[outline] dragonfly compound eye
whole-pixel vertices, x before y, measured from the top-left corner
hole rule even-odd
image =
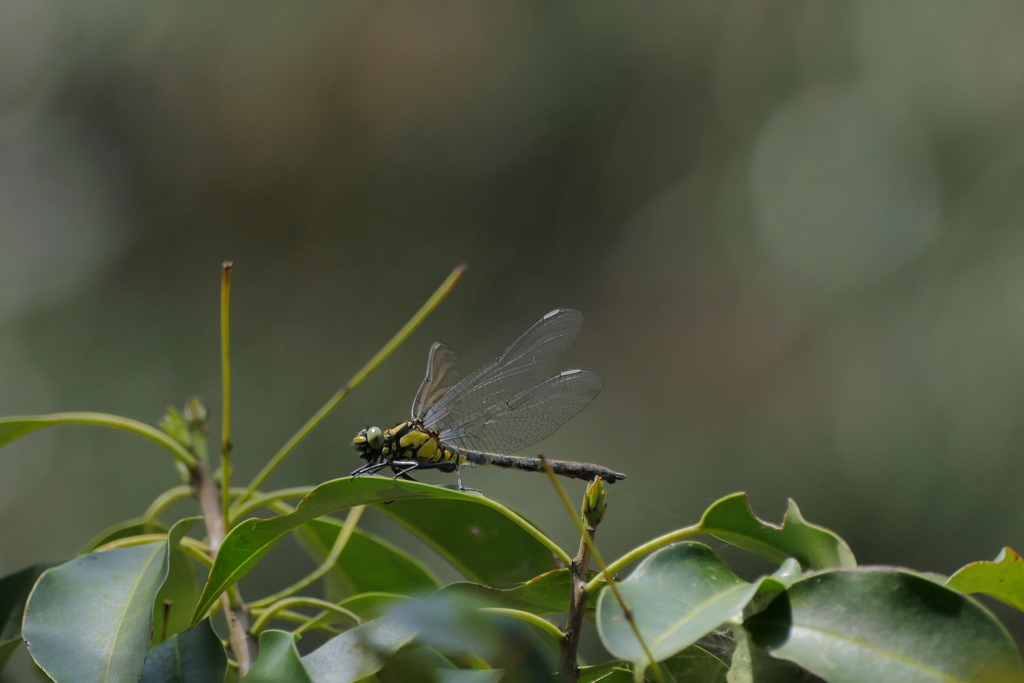
[[[382,450],[384,445],[384,436],[382,430],[378,427],[374,426],[367,429],[366,432],[366,439],[367,443],[372,450],[378,452]]]

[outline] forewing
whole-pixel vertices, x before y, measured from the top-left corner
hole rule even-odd
[[[454,386],[460,381],[460,375],[457,354],[448,346],[440,342],[435,342],[429,352],[426,376],[421,384],[413,403],[411,413],[414,420],[423,417],[430,408],[435,404]]]
[[[551,434],[590,403],[603,387],[603,379],[595,372],[577,369],[565,371],[502,403],[495,405],[480,413],[466,416],[452,423],[438,435],[443,443],[463,449],[505,454],[514,453],[538,442]]]
[[[543,380],[548,373],[551,365],[568,347],[579,333],[583,319],[582,314],[572,309],[557,309],[548,313],[516,340],[495,360],[463,379],[425,412],[423,419],[427,428],[442,431],[456,422],[464,422],[465,418],[483,413],[492,406],[504,403],[528,390]]]

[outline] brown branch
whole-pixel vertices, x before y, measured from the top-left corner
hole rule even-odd
[[[579,678],[578,658],[577,654],[589,596],[586,590],[588,571],[597,527],[603,518],[606,508],[606,494],[603,482],[600,477],[595,477],[585,493],[581,514],[585,526],[577,555],[572,561],[569,568],[572,585],[569,611],[563,638],[560,644],[559,674],[564,683],[576,683]]]
[[[209,538],[209,545],[214,558],[225,538],[226,528],[221,503],[219,486],[210,475],[205,465],[200,462],[190,472],[192,489],[202,511]],[[245,676],[256,657],[256,642],[249,632],[250,618],[248,609],[237,590],[232,590],[230,594],[225,592],[221,598],[229,630],[229,643],[239,665],[239,675]]]
[[[568,683],[577,683],[579,676],[578,660],[577,655],[586,608],[589,596],[585,591],[591,554],[587,543],[581,540],[578,553],[571,563],[569,568],[572,583],[570,605],[563,638],[560,643],[560,653],[559,670],[561,681]],[[596,532],[596,527],[587,527],[586,532],[592,541]]]

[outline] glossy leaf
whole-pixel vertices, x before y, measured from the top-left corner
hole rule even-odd
[[[700,526],[702,532],[711,534],[722,540],[780,564],[788,557],[796,558],[804,569],[854,568],[856,561],[848,545],[839,536],[825,528],[806,522],[803,518],[795,502],[791,500],[781,527],[764,521],[755,516],[745,493],[737,493],[723,498],[711,505],[703,515]]]
[[[492,669],[460,669],[448,670],[442,669],[435,672],[435,681],[438,683],[498,683],[506,679],[504,671]]]
[[[413,600],[408,596],[398,594],[373,592],[355,595],[340,601],[338,605],[353,612],[366,621],[379,618],[398,603]]]
[[[684,542],[663,548],[646,558],[629,577],[618,585],[619,592],[632,611],[637,625],[655,661],[661,661],[682,651],[730,619],[737,617],[756,594],[764,581],[751,584],[741,579],[708,547],[700,543]],[[597,610],[598,631],[605,646],[615,657],[634,662],[637,667],[645,667],[650,663],[624,616],[621,608],[611,591],[605,588],[599,595]]]
[[[370,679],[382,683],[404,683],[424,681],[431,681],[437,683],[446,680],[445,672],[459,672],[456,666],[448,659],[435,650],[426,646],[411,644],[386,658],[384,666]]]
[[[262,632],[259,639],[259,654],[248,674],[242,679],[243,683],[312,683],[327,679],[313,678],[307,670],[296,648],[294,635],[288,632],[270,629]]]
[[[221,641],[207,618],[192,630],[187,630],[171,637],[151,651],[145,663],[141,683],[223,683],[227,667],[227,656]]]
[[[150,520],[143,517],[139,517],[120,522],[105,529],[98,534],[83,547],[79,554],[86,554],[101,546],[116,540],[133,536],[150,534],[167,533],[168,527],[157,520]]]
[[[730,629],[734,642],[729,673],[729,683],[823,683],[821,679],[791,661],[776,658],[752,643],[748,633],[741,624],[736,624]]]
[[[337,564],[325,577],[325,599],[337,601],[347,596],[368,592],[385,592],[412,595],[422,595],[433,593],[441,584],[426,567],[410,555],[372,534],[355,529],[345,546]],[[320,563],[325,559],[341,530],[343,522],[330,518],[321,518],[305,523],[296,530],[298,540],[316,562]]]
[[[40,575],[57,563],[47,563],[30,566],[0,579],[0,670],[4,667],[7,661],[22,641],[21,629],[25,605],[31,591]]]
[[[354,613],[364,622],[378,619],[399,603],[414,600],[410,596],[387,593],[364,593],[342,600],[337,604]],[[331,612],[324,611],[319,618],[312,622],[308,628],[312,629],[327,625],[340,624],[351,625],[351,619],[343,615]]]
[[[200,593],[198,581],[192,559],[181,550],[175,549],[170,553],[169,572],[154,601],[153,639],[151,646],[156,646],[168,637],[181,632],[189,628],[191,616]]]
[[[693,645],[660,663],[662,670],[670,675],[677,681],[699,681],[703,683],[726,683],[729,670],[729,666],[719,658],[707,650],[696,645]],[[652,680],[658,679],[649,672],[648,677]]]
[[[190,559],[181,550],[176,550],[171,553],[170,571],[155,601],[152,647],[159,645],[165,638],[189,628],[191,615],[199,596],[199,590],[196,575]],[[168,527],[157,520],[141,517],[124,521],[107,528],[85,545],[80,553],[84,554],[113,541],[140,535],[167,533]]]
[[[580,670],[580,676],[579,683],[634,683],[635,679],[633,672],[627,669],[619,667],[610,668],[603,666],[597,666],[593,667],[582,667]],[[658,680],[655,678],[649,678],[649,680]]]
[[[561,569],[543,574],[514,588],[504,589],[496,589],[482,584],[467,582],[458,582],[446,585],[440,593],[472,597],[486,604],[525,611],[540,615],[568,611],[571,591],[571,577],[568,569]],[[591,595],[588,610],[596,609],[597,593]]]
[[[500,574],[514,576],[535,564],[539,555],[547,553],[548,569],[554,564],[552,553],[559,553],[567,560],[566,556],[524,520],[496,503],[478,495],[415,482],[398,481],[382,477],[347,477],[324,483],[308,494],[292,513],[267,519],[248,519],[236,525],[224,540],[193,617],[193,624],[201,619],[220,594],[239,580],[274,547],[284,534],[313,519],[357,505],[394,501],[394,505],[380,506],[387,509],[401,506],[401,502],[418,498],[428,498],[435,502],[455,500],[464,502],[465,507],[460,509],[469,517],[477,519],[476,508],[484,508],[492,512],[481,516],[492,522],[503,519],[504,523],[496,533],[490,527],[470,526],[462,532],[471,538],[454,546],[456,551],[470,549],[475,552],[495,551],[501,560],[509,558],[509,550],[501,551],[506,542],[515,550],[533,549],[501,571],[493,560],[484,562]]]
[[[401,620],[384,617],[357,626],[332,639],[302,659],[303,663],[315,683],[346,683],[359,680],[378,672],[384,665],[386,656],[394,653],[413,640],[417,633],[417,628]]]
[[[539,532],[515,514],[498,504],[481,505],[479,495],[435,500],[398,500],[392,504],[374,508],[398,522],[430,546],[469,580],[495,587],[513,587],[539,575],[568,565],[571,560],[558,549],[558,557],[552,552],[557,549],[550,540],[546,545],[538,540]]]
[[[15,440],[27,434],[49,425],[54,424],[50,421],[36,418],[24,417],[26,418],[14,418],[0,419],[0,448]]]
[[[1024,610],[1024,559],[1010,548],[1006,546],[992,562],[982,561],[969,564],[959,570],[948,579],[947,585],[955,590],[965,593],[985,593],[1019,610]]]
[[[546,630],[539,638],[533,626],[513,617],[482,611],[475,601],[443,595],[435,595],[428,599],[403,603],[389,612],[387,618],[409,626],[418,633],[417,640],[447,655],[474,658],[484,661],[493,669],[503,669],[508,681],[530,681],[547,680],[557,667],[553,652],[557,647]]]
[[[141,675],[150,644],[154,600],[167,574],[169,552],[195,523],[197,517],[179,521],[172,529],[167,541],[91,553],[44,572],[29,597],[23,624],[23,636],[36,663],[54,680],[75,682],[136,680]]]
[[[1024,680],[1024,668],[1012,639],[990,613],[972,599],[911,572],[891,569],[865,569],[822,572],[796,583],[761,612],[744,622],[755,643],[781,658],[788,659],[832,683],[868,681],[935,682]]]

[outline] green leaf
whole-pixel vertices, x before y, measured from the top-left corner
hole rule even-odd
[[[440,583],[427,568],[410,555],[372,534],[355,529],[348,541],[336,565],[325,577],[325,598],[335,602],[349,595],[368,592],[385,592],[412,595],[422,595],[431,593],[439,589]],[[343,522],[330,518],[319,518],[303,524],[296,531],[299,542],[317,563],[324,561],[342,528]]]
[[[202,622],[195,628],[173,636],[151,651],[145,663],[141,683],[223,683],[227,667],[227,657],[223,646],[208,619]]]
[[[97,548],[116,540],[133,536],[162,533],[167,533],[168,527],[157,520],[150,520],[143,517],[139,517],[120,522],[105,529],[98,534],[83,547],[79,554],[85,554],[93,551]]]
[[[754,515],[746,494],[738,493],[727,496],[712,504],[703,515],[700,525],[701,532],[711,534],[722,540],[780,564],[788,557],[795,557],[804,569],[852,568],[856,566],[856,561],[848,545],[836,534],[822,527],[806,522],[803,518],[795,502],[791,500],[781,527],[764,521]]]
[[[826,571],[797,582],[763,611],[744,622],[755,643],[780,658],[790,660],[832,683],[869,681],[934,682],[1024,680],[1024,668],[1013,641],[996,619],[975,601],[933,581],[904,570],[884,569]]]
[[[728,683],[821,683],[821,679],[791,661],[774,658],[764,650],[754,645],[742,624],[733,624],[731,630],[735,642],[731,657],[729,672],[727,678]]]
[[[152,647],[159,645],[165,638],[188,628],[190,623],[191,615],[199,595],[198,582],[190,559],[180,549],[171,552],[170,571],[155,600]],[[85,554],[113,541],[134,536],[161,533],[167,533],[169,527],[158,521],[141,517],[124,521],[107,528],[86,544],[81,553]]]
[[[382,669],[374,675],[372,679],[381,683],[407,683],[411,681],[431,681],[435,683],[446,680],[445,672],[459,671],[451,661],[433,649],[425,646],[411,645],[388,657]]]
[[[127,418],[107,414],[83,412],[68,412],[34,416],[19,416],[0,419],[0,448],[19,438],[44,427],[60,425],[77,424],[110,427],[140,435],[158,443],[171,452],[181,465],[192,467],[196,464],[196,458],[180,444],[159,430],[149,425]]]
[[[23,625],[23,636],[36,663],[56,682],[72,681],[77,682],[138,680],[150,645],[154,600],[168,572],[169,552],[196,522],[198,518],[180,520],[170,531],[167,542],[125,547],[86,555],[42,573],[28,600]]]
[[[176,549],[171,552],[168,574],[154,601],[154,618],[152,647],[159,644],[168,637],[188,629],[192,613],[199,596],[199,587],[192,559],[180,549]]]
[[[568,611],[571,591],[571,576],[568,569],[560,569],[543,574],[514,588],[506,589],[496,589],[482,584],[467,582],[457,582],[446,585],[441,589],[440,593],[471,597],[487,604],[525,611],[540,615]],[[588,605],[589,610],[596,609],[597,593],[591,595]]]
[[[323,483],[308,494],[292,513],[267,519],[248,519],[236,525],[224,540],[192,620],[195,624],[203,617],[221,593],[242,578],[274,547],[284,534],[313,519],[357,505],[395,501],[394,505],[380,507],[392,508],[409,499],[428,498],[434,501],[463,501],[464,507],[459,509],[470,518],[476,518],[472,511],[478,508],[491,510],[490,515],[481,515],[492,522],[503,517],[509,521],[496,531],[489,527],[455,525],[470,538],[454,540],[456,548],[480,553],[494,551],[500,560],[509,561],[510,553],[503,549],[503,543],[521,551],[527,547],[526,536],[534,551],[513,559],[512,566],[502,570],[495,566],[495,572],[508,576],[515,576],[536,564],[538,554],[547,554],[547,565],[544,570],[551,569],[556,555],[568,565],[569,557],[527,522],[502,506],[478,495],[415,482],[398,481],[382,477],[345,478]],[[480,564],[492,567],[496,561],[483,559]],[[516,530],[515,534],[505,538],[500,535],[501,531],[509,532]]]
[[[474,601],[442,595],[436,595],[423,600],[403,603],[390,611],[386,618],[409,627],[418,634],[418,641],[445,654],[482,660],[494,669],[504,669],[506,681],[530,681],[547,680],[557,667],[555,659],[552,655],[551,638],[546,630],[541,638],[535,632],[536,627],[513,617],[484,611]]]
[[[0,448],[15,440],[27,434],[49,425],[53,423],[43,419],[26,417],[24,418],[16,418],[0,419]]]
[[[372,592],[359,594],[345,599],[339,602],[338,605],[353,612],[365,621],[379,618],[398,603],[413,600],[409,596],[397,594]]]
[[[242,679],[243,683],[312,683],[316,680],[337,680],[333,678],[313,678],[305,666],[295,645],[295,638],[292,633],[276,630],[265,630],[259,636],[259,654],[248,674]]]
[[[384,665],[386,656],[393,654],[413,640],[419,630],[412,625],[388,616],[361,624],[332,639],[302,660],[313,681],[331,681],[335,683],[345,683],[362,679],[379,671]]]
[[[484,498],[477,496],[421,500],[398,500],[392,504],[375,508],[401,524],[426,543],[470,580],[496,587],[512,587],[546,572],[568,565],[572,560],[552,542],[539,540],[540,533],[516,514],[496,503],[479,504]]]
[[[7,661],[22,641],[22,622],[25,606],[30,593],[38,578],[43,572],[60,563],[44,563],[28,567],[0,579],[0,670],[4,667]]]
[[[633,613],[636,624],[655,661],[661,661],[682,651],[730,619],[737,617],[758,591],[765,580],[752,584],[742,580],[708,547],[700,543],[684,542],[663,548],[646,558],[629,577],[617,586],[622,597]],[[638,668],[644,668],[650,663],[623,614],[622,610],[613,593],[606,588],[600,592],[597,609],[597,621],[600,637],[606,648],[615,656],[635,663]]]
[[[506,679],[504,671],[491,669],[442,669],[434,671],[435,679],[436,683],[497,683]]]
[[[663,671],[669,674],[677,681],[699,681],[703,683],[726,683],[729,666],[719,658],[698,645],[693,645],[660,663]],[[652,680],[658,680],[649,672],[648,677]]]
[[[635,680],[634,673],[630,670],[619,667],[614,667],[610,668],[603,665],[588,667],[581,667],[579,683],[634,683]],[[648,678],[648,680],[658,680],[655,678]]]
[[[992,562],[982,561],[971,563],[960,569],[947,580],[946,585],[963,593],[985,593],[1019,610],[1024,610],[1024,561],[1012,548],[1004,547]]]

